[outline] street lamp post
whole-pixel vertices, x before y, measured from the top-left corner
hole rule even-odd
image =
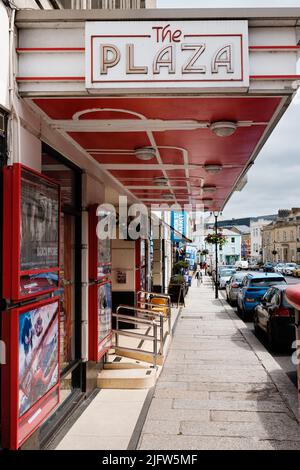
[[[215,270],[216,274],[215,279],[215,298],[218,299],[219,295],[218,273],[218,244],[216,241],[215,246]],[[215,235],[217,238],[217,228],[218,228],[217,224],[219,212],[215,211],[213,213],[215,220],[214,228],[215,230]]]

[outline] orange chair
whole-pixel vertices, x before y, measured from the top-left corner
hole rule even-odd
[[[169,307],[168,306],[168,300],[167,298],[153,297],[150,301],[151,306],[151,310],[162,313],[165,316],[167,316]]]

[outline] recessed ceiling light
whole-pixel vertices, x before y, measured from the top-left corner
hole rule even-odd
[[[219,173],[222,169],[223,168],[221,164],[205,164],[204,167],[205,171],[208,173],[214,174]]]
[[[216,190],[217,189],[216,186],[205,186],[202,188],[204,193],[214,193]]]
[[[219,122],[215,122],[210,125],[210,130],[220,137],[226,137],[230,136],[234,134],[237,128],[237,124],[235,122],[225,121],[221,121]]]
[[[166,186],[168,181],[167,178],[163,177],[156,177],[155,179],[154,177],[154,181],[153,179],[155,185],[160,186]]]
[[[136,148],[134,151],[135,155],[139,160],[146,161],[153,159],[156,155],[156,151],[155,148],[151,147],[139,147],[141,148]]]

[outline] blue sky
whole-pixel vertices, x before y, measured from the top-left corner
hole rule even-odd
[[[277,213],[277,209],[296,207],[300,207],[300,90],[296,98],[279,123],[264,146],[248,174],[248,183],[242,192],[235,192],[225,208],[223,214],[225,218],[262,215]],[[233,7],[296,6],[300,7],[300,0],[209,0],[183,0],[157,0],[157,7],[162,8],[180,8],[184,4],[184,8],[209,7]]]

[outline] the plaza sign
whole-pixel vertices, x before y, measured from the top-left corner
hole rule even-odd
[[[128,89],[189,88],[204,88],[227,87],[239,89],[249,86],[248,57],[248,28],[247,21],[190,21],[172,23],[162,22],[86,22],[86,88],[107,89],[124,88]]]

